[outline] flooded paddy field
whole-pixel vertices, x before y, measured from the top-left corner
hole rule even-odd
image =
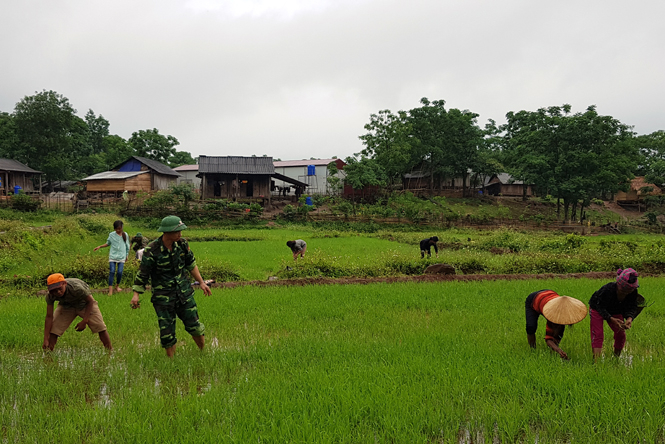
[[[642,277],[640,291],[653,304],[634,321],[622,358],[611,358],[611,331],[606,327],[605,358],[596,364],[592,362],[588,318],[566,331],[561,346],[572,359],[563,361],[545,347],[543,318],[539,324],[537,350],[528,349],[525,332],[524,300],[531,291],[547,288],[585,301],[608,279],[572,279],[489,281],[394,282],[339,285],[255,286],[217,287],[210,298],[196,292],[201,320],[206,326],[206,349],[201,353],[179,323],[177,352],[173,360],[167,359],[159,344],[156,316],[146,295],[140,310],[129,309],[129,292],[108,297],[96,293],[115,350],[109,354],[89,330],[79,333],[71,327],[59,341],[54,352],[41,351],[46,304],[41,296],[27,295],[0,298],[0,442],[350,442],[663,442],[664,436],[665,305],[662,301],[665,278]]]

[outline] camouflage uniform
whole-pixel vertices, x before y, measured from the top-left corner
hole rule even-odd
[[[194,291],[190,284],[187,272],[195,268],[196,264],[193,252],[189,248],[187,241],[183,239],[173,243],[171,252],[165,247],[161,237],[147,245],[145,249],[142,261],[132,289],[141,294],[145,292],[148,282],[152,283],[152,294],[151,301],[155,309],[159,323],[161,344],[165,349],[173,346],[177,341],[176,337],[175,322],[176,315],[181,319],[185,326],[186,331],[193,336],[202,336],[204,332],[204,325],[199,322],[197,307],[193,297]]]

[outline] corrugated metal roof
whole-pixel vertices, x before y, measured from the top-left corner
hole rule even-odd
[[[199,165],[197,164],[193,164],[195,165],[184,165],[173,168],[173,170],[178,172],[183,171],[198,171],[199,169]]]
[[[132,156],[131,158],[119,164],[115,167],[113,169],[119,168],[128,161],[132,159],[135,159],[145,165],[149,168],[155,171],[160,174],[178,177],[182,176],[181,175],[166,165],[158,161],[139,156]]]
[[[41,172],[33,169],[18,161],[11,159],[0,159],[0,170],[6,171],[17,172],[22,172],[40,174]]]
[[[300,160],[278,161],[273,162],[275,168],[290,167],[296,167],[312,165],[319,166],[326,166],[332,162],[334,162],[339,159],[318,159],[314,160]]]
[[[252,157],[230,156],[199,156],[199,173],[245,174],[261,174],[272,175],[274,172],[272,157]]]
[[[128,172],[110,171],[106,171],[89,176],[85,178],[81,179],[81,181],[100,180],[126,179],[132,177],[142,174],[148,173],[148,171],[132,171]]]

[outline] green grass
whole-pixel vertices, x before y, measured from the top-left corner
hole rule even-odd
[[[664,442],[662,373],[665,366],[665,309],[659,298],[665,288],[665,278],[642,278],[640,291],[655,304],[636,319],[622,359],[608,358],[594,365],[591,359],[588,318],[565,333],[562,346],[572,359],[566,363],[544,347],[544,324],[541,318],[537,351],[528,349],[524,329],[524,298],[534,290],[549,288],[585,301],[604,281],[572,280],[299,287],[215,289],[212,297],[196,295],[202,322],[206,324],[206,350],[201,354],[178,323],[179,346],[174,361],[168,361],[158,344],[156,317],[146,295],[139,311],[129,309],[129,296],[97,297],[116,351],[108,357],[95,334],[66,331],[52,355],[41,352],[45,304],[40,297],[11,297],[0,300],[0,442],[349,442],[456,442],[468,432],[475,442],[541,442]],[[606,327],[606,354],[611,349],[611,334]]]

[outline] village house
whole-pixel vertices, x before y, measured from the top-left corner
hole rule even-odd
[[[507,173],[493,174],[486,182],[485,187],[485,192],[490,195],[497,196],[510,196],[521,197],[525,195],[528,196],[533,196],[533,185],[524,185],[523,181],[517,180]]]
[[[0,195],[6,196],[14,193],[20,189],[26,193],[32,193],[37,192],[41,195],[41,172],[33,169],[18,161],[11,159],[0,159]],[[36,182],[37,188],[35,186]]]
[[[272,178],[286,182],[295,188],[297,196],[303,194],[308,184],[275,172],[272,157],[211,156],[199,156],[198,175],[202,179],[201,188],[201,199],[214,198],[237,199],[261,199],[265,202],[270,202],[271,191],[276,187]]]
[[[132,192],[136,192],[140,191],[149,192],[166,189],[170,186],[176,184],[176,180],[181,175],[169,167],[157,161],[138,156],[132,156],[131,158],[120,164],[111,170],[86,177],[81,181],[86,183],[86,191],[89,193],[103,193],[120,194],[125,191]]]
[[[644,176],[638,176],[631,180],[628,191],[618,191],[614,197],[614,201],[618,204],[625,207],[637,207],[638,211],[645,206],[643,202],[645,197],[650,196],[661,195],[662,191],[660,187],[646,182]]]

